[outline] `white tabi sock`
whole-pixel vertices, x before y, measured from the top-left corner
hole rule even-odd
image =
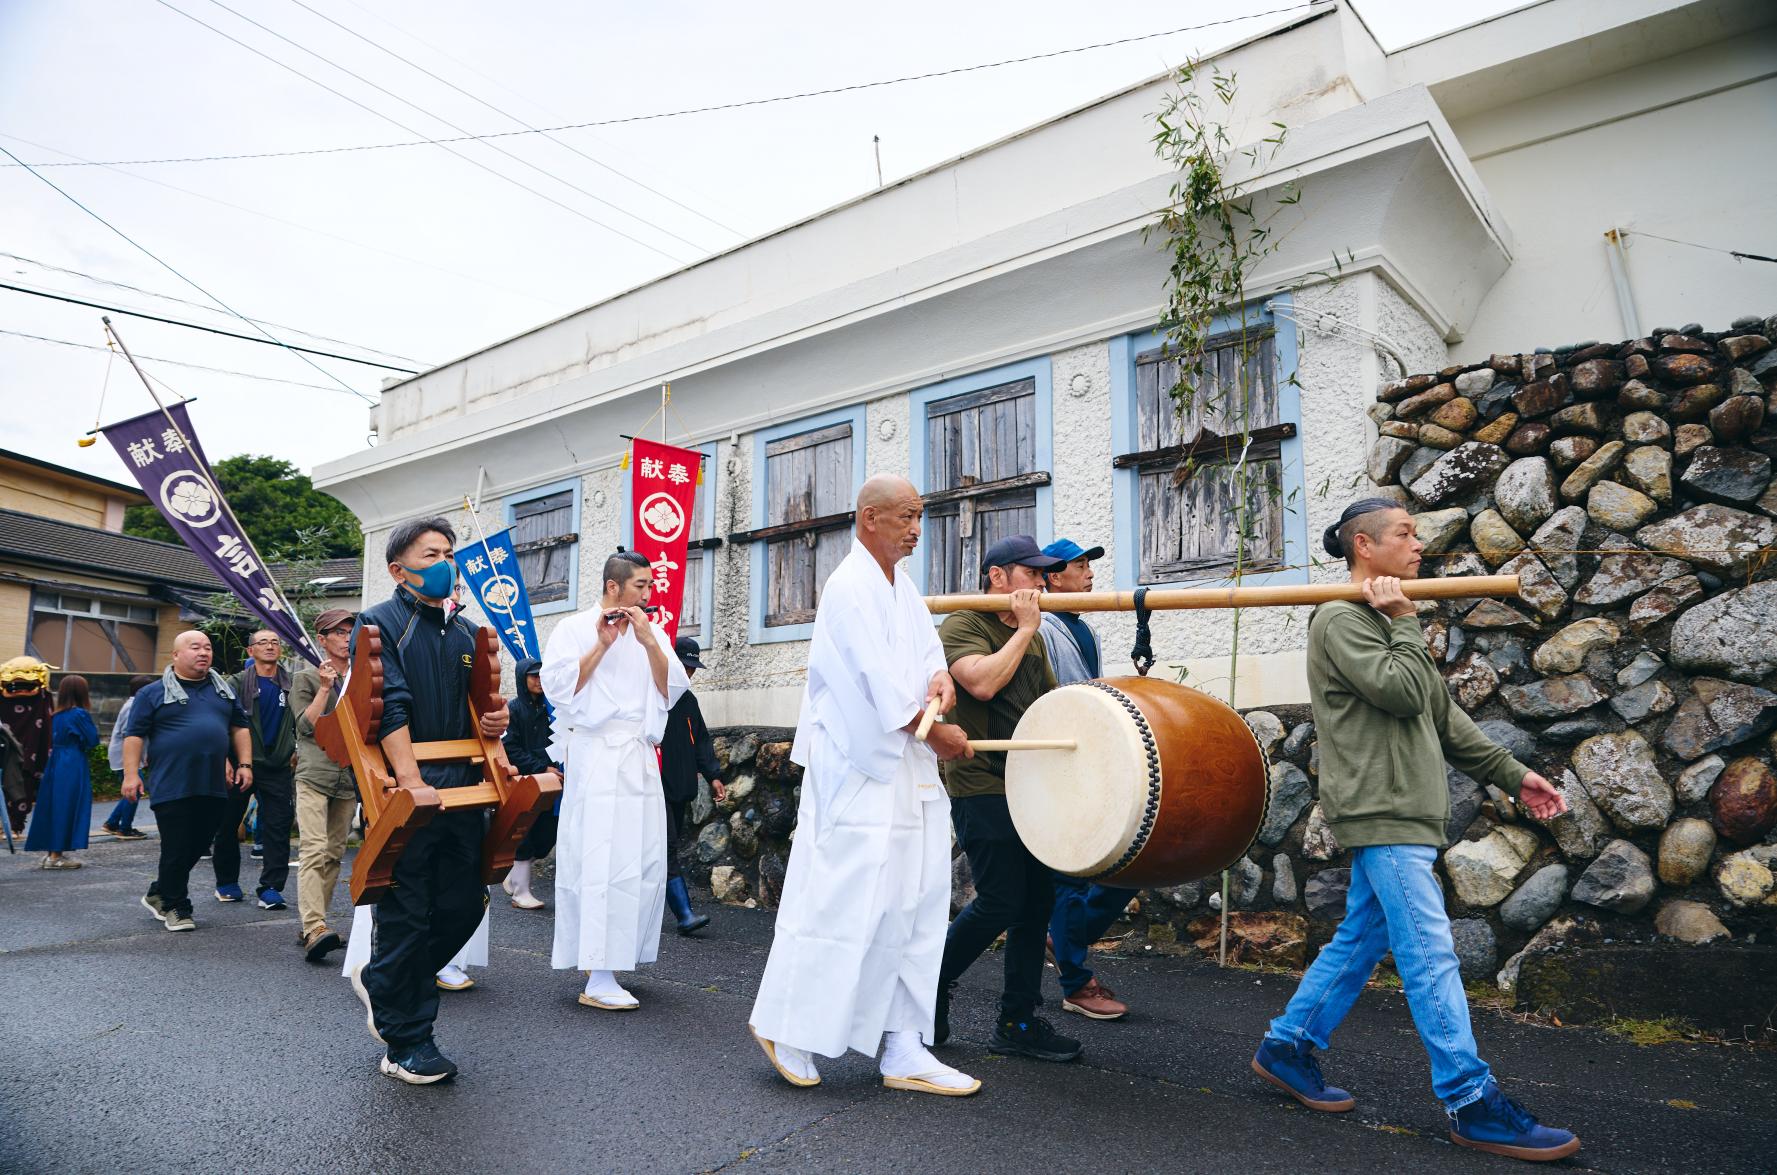
[[[780,1065],[799,1078],[816,1081],[820,1079],[812,1054],[805,1050],[779,1042],[773,1042],[773,1047]]]
[[[531,864],[530,860],[514,861],[502,887],[509,896],[530,896],[530,886]]]
[[[607,1004],[639,1003],[636,998],[618,983],[613,972],[609,970],[595,970],[589,972],[584,991],[588,997]]]
[[[921,1044],[920,1033],[913,1031],[890,1031],[885,1034],[885,1042],[879,1070],[884,1077],[915,1078],[941,1087],[962,1089],[977,1084],[973,1078],[939,1061]]]

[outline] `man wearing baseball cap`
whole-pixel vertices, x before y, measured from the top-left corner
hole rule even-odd
[[[939,976],[934,1042],[941,1045],[948,1038],[950,993],[959,976],[1004,932],[1004,987],[989,1052],[1062,1062],[1078,1058],[1081,1043],[1061,1035],[1034,1013],[1040,1001],[1045,934],[1053,906],[1052,873],[1023,845],[1012,822],[1005,794],[1005,753],[983,752],[942,764],[955,828],[968,860],[977,896],[956,916],[948,931]],[[1056,687],[1056,677],[1039,634],[1044,573],[1063,566],[1063,560],[1044,554],[1031,536],[1015,535],[992,544],[982,560],[982,590],[1010,596],[1008,612],[956,612],[947,617],[939,631],[951,675],[958,686],[954,720],[971,740],[1011,738],[1023,713],[1038,697]]]
[[[666,729],[661,742],[661,779],[667,815],[667,879],[666,901],[680,935],[688,935],[709,924],[709,915],[694,913],[679,859],[683,833],[690,823],[686,807],[696,798],[699,773],[709,782],[714,800],[719,803],[725,799],[725,787],[713,743],[694,692],[688,687],[669,711]],[[699,642],[689,635],[677,636],[673,649],[689,680],[703,667]]]
[[[294,717],[297,764],[294,775],[295,814],[298,826],[297,902],[302,925],[300,942],[307,960],[318,963],[343,944],[339,934],[328,927],[326,916],[339,873],[358,797],[352,769],[335,765],[315,740],[315,724],[337,704],[349,666],[350,639],[356,616],[346,609],[334,608],[322,611],[313,624],[325,659],[318,666],[302,668],[293,676],[288,705]]]
[[[1086,966],[1089,948],[1124,910],[1137,890],[1099,885],[1056,872],[1054,905],[1049,930],[1050,945],[1061,983],[1063,1010],[1098,1020],[1116,1020],[1127,1013],[1127,1007]],[[1100,650],[1096,634],[1077,613],[1048,610],[1042,614],[1041,634],[1060,685],[1101,676]],[[1102,545],[1086,549],[1069,538],[1059,538],[1043,549],[1043,553],[1063,563],[1044,575],[1049,592],[1091,592],[1094,583],[1091,562],[1105,555]]]

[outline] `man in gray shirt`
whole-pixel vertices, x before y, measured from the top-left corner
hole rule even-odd
[[[1137,890],[1098,885],[1058,872],[1054,878],[1054,905],[1048,934],[1063,993],[1062,1009],[1097,1020],[1115,1020],[1125,1015],[1128,1009],[1087,967],[1088,949],[1124,911]],[[1045,610],[1040,631],[1059,685],[1100,677],[1101,661],[1097,636],[1078,614]],[[1091,562],[1105,555],[1102,545],[1084,549],[1071,539],[1060,538],[1045,547],[1042,554],[1065,562],[1045,575],[1048,592],[1087,592],[1094,586]]]

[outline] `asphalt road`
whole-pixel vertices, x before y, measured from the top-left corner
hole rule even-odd
[[[954,1013],[960,1040],[941,1055],[986,1083],[975,1099],[948,1099],[882,1089],[869,1058],[822,1062],[823,1086],[797,1091],[775,1076],[744,1027],[770,939],[771,915],[701,903],[716,919],[699,940],[666,935],[660,963],[629,979],[642,1011],[608,1014],[576,1006],[577,977],[549,970],[550,916],[495,903],[491,963],[472,992],[445,995],[437,1038],[463,1072],[452,1084],[412,1089],[381,1076],[359,1006],[337,968],[305,965],[296,949],[297,914],[199,900],[197,933],[169,934],[136,903],[152,873],[157,840],[132,844],[95,840],[79,872],[45,873],[24,853],[0,861],[0,1172],[296,1172],[666,1171],[1053,1172],[1508,1170],[1518,1165],[1452,1147],[1403,998],[1385,990],[1368,992],[1325,1060],[1329,1078],[1356,1093],[1360,1107],[1347,1115],[1314,1115],[1277,1096],[1247,1070],[1259,1032],[1292,990],[1293,977],[1218,970],[1206,961],[1153,957],[1104,960],[1099,972],[1136,1010],[1119,1024],[1050,1013],[1087,1042],[1083,1061],[1065,1066],[992,1058],[984,1049],[998,976],[991,956],[966,977]],[[1590,1030],[1548,1028],[1482,1010],[1476,1035],[1508,1092],[1585,1141],[1570,1167],[1608,1171],[1771,1171],[1777,1168],[1777,1050],[1712,1046],[1635,1047]],[[194,874],[194,892],[209,893],[206,862]]]

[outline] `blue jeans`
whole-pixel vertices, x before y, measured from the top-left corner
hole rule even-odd
[[[1292,1045],[1305,1040],[1324,1050],[1384,953],[1392,951],[1414,1023],[1431,1063],[1433,1091],[1451,1113],[1481,1097],[1491,1071],[1478,1056],[1441,888],[1433,872],[1437,849],[1426,845],[1380,845],[1355,848],[1345,914],[1331,942],[1318,954],[1283,1013],[1269,1024],[1268,1037]]]
[[[1101,886],[1067,874],[1056,873],[1054,877],[1055,898],[1049,926],[1049,931],[1063,995],[1072,995],[1093,979],[1093,972],[1085,965],[1090,945],[1101,937],[1122,913],[1138,890]]]
[[[133,822],[139,801],[123,799],[118,802],[104,822],[103,826],[110,830],[129,830],[133,828]]]

